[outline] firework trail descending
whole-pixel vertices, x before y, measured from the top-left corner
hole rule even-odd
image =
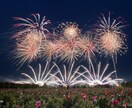
[[[32,70],[33,76],[33,77],[25,73],[22,73],[22,75],[26,76],[28,78],[32,81],[32,83],[37,85],[42,86],[45,84],[50,85],[54,85],[59,84],[54,80],[52,79],[52,75],[58,74],[57,73],[56,71],[55,73],[51,75],[51,73],[55,67],[56,66],[55,62],[54,65],[48,70],[49,65],[48,67],[49,63],[47,62],[45,66],[43,72],[40,64],[39,65],[39,71],[38,72],[34,72],[36,71],[30,66],[28,67]]]
[[[124,54],[127,50],[127,48],[125,42],[125,35],[122,31],[122,30],[124,26],[121,21],[120,21],[117,19],[111,19],[110,14],[109,15],[107,20],[105,16],[104,17],[104,14],[102,18],[99,18],[99,25],[97,31],[97,32],[99,36],[99,41],[98,46],[100,47],[98,47],[101,53],[112,57],[114,68],[116,71],[116,66],[115,66],[117,58],[117,54],[119,53],[120,54]],[[117,79],[117,74],[116,77]],[[115,60],[114,58],[115,56]]]
[[[106,65],[102,72],[100,71],[102,70],[101,67],[101,62],[99,62],[98,67],[96,72],[95,68],[96,67],[94,67],[92,62],[90,62],[92,69],[92,71],[91,71],[86,67],[82,65],[82,66],[84,69],[84,71],[81,75],[83,76],[85,80],[84,81],[87,85],[91,86],[102,85],[117,85],[118,87],[118,82],[123,82],[123,79],[118,79],[116,78],[117,79],[112,79],[112,74],[113,74],[117,71],[113,71],[106,75],[105,74],[108,68],[109,64]]]
[[[62,72],[60,68],[56,65],[58,69],[58,75],[59,73],[58,77],[56,74],[51,74],[54,78],[55,76],[55,78],[57,81],[58,85],[60,85],[66,87],[66,88],[69,87],[79,84],[82,84],[84,81],[77,80],[81,77],[82,74],[79,73],[80,66],[78,66],[75,70],[75,72],[73,69],[74,65],[74,61],[69,68],[68,70],[66,67],[66,65],[63,65],[63,71],[65,72]],[[65,74],[62,74],[63,73]]]

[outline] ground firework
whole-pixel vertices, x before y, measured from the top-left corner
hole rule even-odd
[[[58,74],[60,75],[56,76],[58,75],[53,75],[51,76],[55,77],[58,84],[59,85],[66,87],[74,86],[74,85],[82,83],[84,81],[78,80],[81,76],[83,74],[79,74],[79,72],[80,66],[78,66],[74,71],[73,69],[74,65],[74,61],[68,69],[67,70],[66,65],[63,65],[63,71],[65,72],[62,72],[60,68],[57,66],[58,70]]]
[[[59,84],[55,82],[52,78],[53,78],[52,75],[55,75],[57,72],[51,75],[51,71],[55,68],[56,64],[55,64],[49,69],[48,70],[49,65],[48,61],[45,66],[43,72],[40,64],[39,65],[39,71],[37,72],[35,72],[33,68],[30,66],[29,66],[32,71],[33,75],[33,77],[25,73],[23,73],[21,74],[27,77],[31,80],[33,84],[38,84],[36,85],[43,86],[44,84],[49,85]]]
[[[114,79],[112,78],[112,74],[113,74],[117,71],[113,71],[108,74],[106,74],[106,72],[108,68],[109,64],[105,65],[105,67],[102,71],[101,67],[101,63],[100,61],[98,65],[97,72],[95,66],[94,67],[92,62],[90,62],[92,68],[90,71],[88,68],[84,66],[82,66],[84,69],[85,70],[82,74],[82,76],[83,76],[85,80],[84,80],[86,84],[90,85],[88,86],[104,85],[118,85],[118,82],[123,81],[123,79]]]

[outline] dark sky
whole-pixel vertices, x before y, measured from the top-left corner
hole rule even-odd
[[[17,65],[12,63],[15,62],[11,60],[10,49],[11,45],[10,41],[11,33],[13,30],[13,24],[17,23],[13,19],[13,17],[17,16],[22,17],[30,17],[30,14],[35,13],[40,13],[40,15],[44,16],[52,22],[52,27],[56,26],[60,23],[62,22],[69,21],[75,22],[80,25],[78,26],[82,29],[86,30],[92,27],[97,21],[97,16],[100,16],[101,12],[108,16],[108,12],[111,12],[114,18],[120,16],[122,17],[128,26],[124,29],[124,31],[126,35],[128,47],[128,50],[126,54],[122,56],[118,56],[118,60],[117,69],[118,75],[128,81],[132,80],[132,66],[131,62],[132,58],[132,29],[132,5],[132,0],[0,0],[0,76],[1,80],[5,79],[12,78],[20,77],[20,72],[26,71],[22,68],[19,68],[21,69],[17,71]]]

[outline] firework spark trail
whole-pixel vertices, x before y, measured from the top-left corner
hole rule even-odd
[[[58,69],[59,76],[51,74],[52,76],[56,78],[58,85],[63,85],[61,86],[67,87],[74,86],[74,85],[82,83],[84,81],[79,81],[78,78],[80,78],[82,74],[79,74],[79,72],[80,66],[79,66],[74,70],[76,71],[73,71],[74,63],[74,61],[69,68],[67,71],[66,66],[67,65],[63,65],[63,69],[64,73],[63,75],[62,72],[60,68],[56,65],[56,66]]]
[[[42,33],[45,38],[46,38],[45,32],[49,33],[48,29],[47,29],[44,27],[50,23],[50,22],[48,19],[46,22],[45,15],[41,21],[40,16],[39,14],[32,14],[32,15],[34,18],[34,20],[33,20],[29,18],[24,18],[26,19],[19,17],[15,17],[16,21],[17,20],[22,22],[14,25],[17,27],[25,27],[25,28],[17,33],[16,34],[13,38],[18,37],[22,34],[25,33],[29,32],[33,30],[37,30],[37,31]]]
[[[122,31],[122,30],[124,27],[124,26],[121,21],[120,21],[117,19],[111,19],[110,14],[109,15],[107,20],[105,16],[104,17],[104,14],[102,18],[99,18],[99,26],[97,30],[97,32],[99,36],[99,47],[98,47],[101,53],[106,54],[104,55],[110,56],[112,57],[113,65],[114,65],[114,69],[116,70],[116,66],[117,54],[123,54],[127,51],[127,47],[125,43],[125,35]],[[116,79],[117,77],[117,73],[115,73],[116,75]]]
[[[20,73],[25,76],[31,80],[33,84],[38,84],[36,85],[43,86],[45,84],[49,85],[50,84],[57,85],[58,83],[57,82],[53,80],[52,82],[51,78],[52,80],[52,75],[54,75],[58,73],[58,72],[53,73],[55,74],[50,75],[53,69],[54,69],[56,65],[54,62],[54,64],[48,71],[48,67],[49,63],[47,62],[43,71],[42,70],[40,63],[39,65],[39,69],[38,73],[34,71],[34,69],[30,66],[28,67],[32,70],[33,76],[32,78],[30,75],[29,75],[25,73]]]
[[[104,85],[109,84],[109,85],[114,84],[118,85],[119,80],[120,81],[123,81],[123,79],[118,79],[120,78],[116,79],[118,78],[114,79],[113,78],[112,80],[111,75],[115,73],[117,71],[113,71],[108,74],[105,76],[104,73],[105,75],[107,68],[108,70],[108,66],[109,64],[106,65],[102,72],[101,71],[101,61],[98,65],[97,72],[95,70],[92,62],[90,62],[92,66],[91,65],[92,69],[92,72],[90,72],[88,68],[82,65],[82,67],[83,67],[85,71],[81,74],[86,80],[84,80],[86,84],[90,85],[88,86]],[[86,74],[88,75],[83,75]]]

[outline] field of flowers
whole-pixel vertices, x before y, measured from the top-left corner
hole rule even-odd
[[[0,108],[132,108],[132,88],[104,88],[100,87],[90,88],[70,88],[68,89],[60,87],[58,88],[50,88],[46,87],[46,88],[18,89],[0,89]]]

